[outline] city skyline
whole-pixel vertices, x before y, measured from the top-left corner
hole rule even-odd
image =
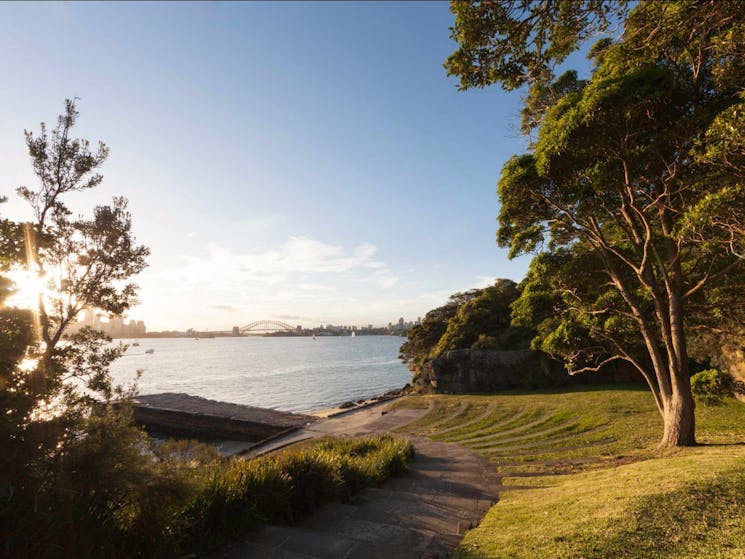
[[[197,331],[230,332],[244,327],[246,325],[236,325],[215,329],[195,327],[194,325],[158,330],[148,330],[145,321],[129,319],[127,315],[107,317],[104,313],[88,309],[82,313],[77,321],[71,325],[71,333],[85,326],[104,331],[108,336],[117,337],[123,334],[127,337],[134,337],[156,332],[182,332]],[[386,324],[344,322],[336,324],[321,320],[314,323],[290,324],[294,327],[311,330],[316,329],[340,329],[352,331],[360,331],[386,328],[390,331],[405,329],[421,323],[422,318],[418,317],[414,320],[406,320],[403,316],[395,321],[390,321]]]

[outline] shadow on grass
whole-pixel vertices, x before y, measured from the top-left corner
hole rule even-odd
[[[745,471],[740,469],[722,473],[721,479],[711,482],[695,482],[677,491],[645,497],[629,512],[633,515],[623,529],[605,538],[589,539],[577,546],[577,556],[589,559],[608,559],[638,557],[673,558],[735,556],[722,554],[724,550],[742,549],[745,538],[743,527],[745,523],[741,512],[745,502]]]

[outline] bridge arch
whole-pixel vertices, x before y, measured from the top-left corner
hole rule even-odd
[[[284,322],[268,320],[260,320],[247,324],[239,329],[241,333],[252,332],[264,332],[287,331],[295,331],[295,327]]]

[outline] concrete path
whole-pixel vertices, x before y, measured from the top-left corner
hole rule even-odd
[[[477,525],[490,506],[496,501],[500,480],[491,464],[481,456],[455,444],[438,442],[423,438],[411,438],[417,452],[408,472],[404,477],[390,479],[380,488],[364,489],[347,504],[328,504],[296,526],[267,526],[214,556],[226,559],[431,559],[447,557],[468,529]],[[320,422],[280,440],[273,441],[258,451],[265,452],[308,437],[328,435],[361,435],[385,432],[420,418],[427,410],[398,410],[382,415],[388,404],[381,404],[343,416]]]
[[[251,457],[271,452],[303,440],[330,435],[360,436],[375,433],[387,432],[417,419],[427,413],[431,409],[401,409],[388,413],[387,408],[391,405],[391,401],[376,404],[331,418],[321,420],[283,436],[275,438],[265,444],[253,447],[251,450],[241,453],[242,456]]]

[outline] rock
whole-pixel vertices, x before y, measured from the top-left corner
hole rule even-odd
[[[356,404],[355,403],[351,401],[348,401],[343,403],[338,406],[341,409],[348,409],[354,407],[355,407]]]
[[[415,380],[416,391],[420,393],[430,392],[460,394],[474,392],[490,392],[509,389],[532,389],[546,387],[603,382],[639,382],[641,376],[627,367],[610,366],[597,373],[570,376],[561,363],[551,359],[541,352],[524,350],[509,351],[487,350],[470,350],[466,349],[446,352],[421,367]]]

